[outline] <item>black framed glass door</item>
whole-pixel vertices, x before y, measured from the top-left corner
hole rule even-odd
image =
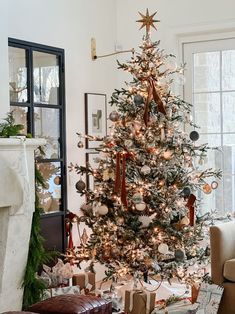
[[[40,190],[38,194],[43,212],[41,218],[43,235],[46,241],[45,246],[49,249],[56,249],[63,252],[65,248],[64,219],[67,201],[66,194],[66,154],[65,131],[65,88],[64,65],[64,50],[62,49],[9,38],[9,85],[10,107],[16,122],[24,125],[23,134],[31,133],[34,138],[45,138],[47,143],[44,149],[44,154],[37,156],[37,165],[45,180],[46,184],[46,188]]]

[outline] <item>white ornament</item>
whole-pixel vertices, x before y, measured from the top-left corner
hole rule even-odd
[[[163,243],[161,243],[158,247],[158,249],[159,253],[164,254],[164,255],[168,253],[169,252],[169,248],[167,244]]]
[[[133,146],[133,141],[131,140],[125,140],[125,142],[124,142],[126,147],[129,148]]]
[[[141,168],[141,173],[145,174],[143,175],[147,175],[151,172],[151,168],[149,166],[145,165]]]
[[[147,228],[150,224],[154,218],[155,217],[155,213],[154,215],[148,216],[147,215],[139,216],[138,220],[142,223],[141,228]]]
[[[135,206],[138,211],[144,211],[146,207],[146,203],[142,202],[135,205]]]
[[[97,214],[102,216],[107,214],[108,212],[108,207],[105,205],[100,205],[102,206],[97,206],[94,208],[94,212],[97,213]]]

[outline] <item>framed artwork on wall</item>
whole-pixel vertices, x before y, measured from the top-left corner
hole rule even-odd
[[[85,130],[87,135],[93,136],[102,139],[107,133],[107,115],[106,110],[107,112],[106,103],[106,94],[85,93]],[[90,141],[86,138],[86,148],[89,149],[96,148],[99,146],[100,142],[99,140],[95,141]]]
[[[97,160],[99,157],[99,153],[97,152],[87,152],[86,155],[86,164],[90,163],[88,164],[90,165],[92,169],[97,169],[99,165],[99,161]],[[94,190],[94,189],[96,185],[94,178],[92,175],[87,175],[86,178],[86,184],[88,189]]]

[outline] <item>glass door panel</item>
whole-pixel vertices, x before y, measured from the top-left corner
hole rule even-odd
[[[59,90],[59,73],[58,56],[50,54],[36,51],[33,51],[33,64],[34,70],[33,68],[34,84],[34,102],[37,103],[45,104],[58,105],[59,95],[58,96]]]
[[[59,141],[60,137],[60,115],[59,117],[60,112],[58,109],[35,107],[34,110],[35,133],[35,137],[41,138],[45,138],[47,141],[47,143],[44,150],[45,154],[44,158],[49,159],[56,159],[60,158],[60,145]]]
[[[61,167],[59,162],[45,162],[43,163],[37,163],[37,166],[43,177],[45,181],[46,187],[42,188],[38,191],[39,201],[44,213],[49,213],[56,212],[61,210]]]
[[[9,87],[10,101],[13,102],[19,102],[23,103],[28,102],[28,98],[27,77],[26,54],[26,50],[21,48],[9,47],[9,52],[8,50],[9,56]]]
[[[39,200],[42,209],[41,224],[46,248],[50,250],[54,249],[64,252],[66,239],[64,232],[64,226],[65,212],[67,208],[66,181],[65,124],[64,55],[64,50],[10,38],[9,41],[9,78],[10,100],[11,109],[16,122],[24,125],[23,134],[31,133],[33,137],[45,138],[47,143],[43,149],[45,154],[36,153],[37,166],[41,172],[46,184],[45,188],[41,188],[38,192]]]

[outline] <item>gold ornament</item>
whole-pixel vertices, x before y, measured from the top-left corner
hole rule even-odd
[[[86,186],[85,182],[80,179],[76,184],[75,186],[78,192],[82,192],[86,187]]]
[[[202,188],[204,193],[206,194],[210,194],[212,192],[212,188],[211,185],[207,184],[205,184]]]
[[[86,244],[89,238],[89,237],[85,228],[84,227],[83,232],[81,238],[82,243],[85,244]]]
[[[172,151],[168,150],[166,150],[163,154],[163,158],[166,160],[170,160],[172,157]]]
[[[142,19],[135,21],[142,24],[140,28],[141,29],[145,27],[146,27],[146,34],[148,35],[150,31],[150,28],[153,27],[156,31],[157,29],[154,24],[154,23],[159,22],[161,21],[159,20],[155,20],[154,17],[155,16],[157,12],[154,13],[150,15],[149,14],[148,8],[146,11],[146,15],[143,14],[139,12],[139,13],[142,18]]]
[[[56,185],[60,185],[61,184],[61,180],[60,176],[56,176],[54,179],[54,184]]]
[[[108,181],[110,177],[109,174],[109,169],[105,169],[103,172],[103,179],[104,181]]]
[[[77,144],[78,149],[79,148],[83,148],[84,146],[83,142],[81,141],[80,140]]]
[[[185,226],[189,225],[190,221],[188,217],[186,216],[184,217],[180,220],[180,224]]]

